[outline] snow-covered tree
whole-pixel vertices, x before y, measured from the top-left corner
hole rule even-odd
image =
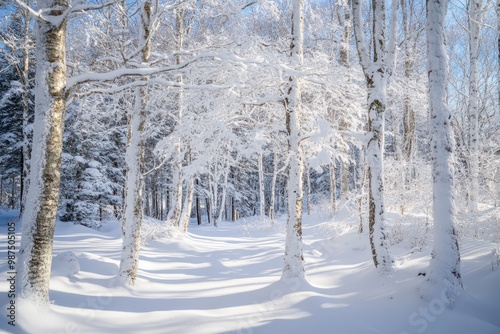
[[[369,234],[373,260],[375,265],[381,273],[391,272],[393,263],[393,259],[388,246],[385,220],[383,165],[385,112],[387,103],[386,98],[387,82],[394,68],[395,54],[395,40],[397,25],[397,15],[398,1],[392,1],[391,22],[389,37],[386,41],[386,14],[385,1],[377,0],[371,0],[373,20],[372,25],[373,45],[365,43],[365,34],[361,18],[361,0],[353,0],[353,19],[356,44],[362,68],[365,76],[368,93],[368,128],[366,148],[366,158],[368,166],[369,200]]]
[[[52,247],[58,202],[62,146],[62,137],[66,97],[66,72],[65,41],[68,3],[64,0],[43,0],[38,2],[38,8],[42,10],[43,15],[36,20],[36,63],[35,92],[35,113],[30,184],[26,201],[26,207],[22,217],[21,261],[19,265],[19,291],[21,296],[39,304],[47,304],[49,296],[49,280],[52,257]]]
[[[25,210],[22,216],[22,234],[18,274],[19,296],[39,305],[47,305],[49,300],[49,282],[52,259],[52,249],[59,195],[63,129],[67,98],[66,57],[66,30],[68,15],[75,12],[102,7],[111,4],[93,5],[80,4],[69,9],[67,0],[43,0],[37,2],[38,12],[22,1],[15,0],[15,3],[35,17],[35,58],[36,64],[35,87],[35,116],[33,128],[33,141],[31,165],[29,178],[30,185],[27,193]]]
[[[479,96],[480,92],[478,87],[479,81],[479,76],[478,72],[480,35],[483,18],[489,3],[482,0],[468,0],[467,4],[468,14],[469,50],[470,71],[469,76],[469,115],[470,119],[469,132],[470,149],[469,166],[470,172],[469,179],[470,184],[469,188],[468,209],[472,212],[477,212],[478,208],[479,186],[480,145],[479,122]]]
[[[285,249],[285,261],[282,275],[282,279],[296,278],[305,279],[304,262],[302,238],[302,225],[303,171],[303,157],[301,145],[302,144],[300,119],[301,109],[301,80],[297,74],[290,74],[284,102],[286,115],[286,127],[287,135],[289,160],[288,173],[288,204]],[[292,22],[290,52],[291,68],[295,70],[299,69],[303,61],[303,0],[292,0]]]
[[[427,0],[427,23],[426,27],[427,39],[427,65],[429,80],[429,95],[433,191],[433,210],[434,242],[432,256],[425,282],[421,286],[420,291],[422,298],[429,301],[435,298],[440,298],[447,306],[451,307],[462,289],[462,284],[460,270],[460,255],[455,225],[455,213],[453,187],[454,170],[453,166],[454,142],[452,124],[452,117],[447,104],[447,91],[448,59],[445,46],[445,19],[448,5],[448,1],[436,0]]]
[[[143,180],[144,166],[144,134],[147,111],[147,87],[137,87],[133,90],[135,95],[134,105],[131,109],[128,115],[128,132],[126,153],[125,157],[126,167],[126,176],[124,212],[122,227],[123,244],[119,272],[117,277],[121,284],[132,285],[135,283],[138,267],[141,237],[140,239],[140,231],[143,219],[143,196],[144,184]],[[139,52],[140,62],[145,65],[149,64],[151,51],[151,43],[152,23],[151,19],[152,13],[155,9],[150,0],[142,0],[140,12],[139,43],[141,47]],[[143,78],[140,80],[147,80],[147,78]]]

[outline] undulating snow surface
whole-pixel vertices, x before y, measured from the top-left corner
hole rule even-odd
[[[425,277],[417,275],[427,269],[431,246],[410,249],[411,241],[390,247],[395,259],[395,270],[391,277],[381,277],[374,269],[367,235],[358,235],[355,224],[319,214],[304,215],[304,252],[309,285],[292,280],[279,282],[283,266],[285,217],[280,217],[276,223],[242,220],[236,223],[222,222],[219,227],[191,224],[186,237],[149,219],[144,222],[144,233],[148,241],[142,248],[136,286],[131,289],[114,285],[113,279],[118,270],[121,247],[121,232],[119,223],[106,223],[100,232],[81,226],[58,222],[54,246],[54,262],[50,286],[51,310],[33,310],[27,305],[17,305],[16,328],[7,325],[6,310],[8,288],[6,278],[7,267],[5,251],[0,259],[2,317],[0,323],[0,332],[15,333],[300,333],[487,333],[500,334],[500,272],[492,252],[499,244],[466,238],[461,241],[462,271],[465,292],[457,300],[453,310],[445,309],[439,297],[427,303],[418,297],[417,288]],[[13,212],[0,211],[0,243],[6,246],[7,220],[16,216]],[[398,215],[391,212],[388,216],[389,227]]]

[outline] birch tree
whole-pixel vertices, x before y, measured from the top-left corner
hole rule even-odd
[[[135,87],[135,104],[128,116],[128,133],[126,153],[126,181],[125,192],[124,215],[122,225],[122,235],[123,239],[121,260],[119,270],[117,277],[120,283],[127,285],[133,285],[135,281],[138,268],[140,245],[140,230],[143,218],[143,192],[144,184],[143,180],[144,166],[144,132],[146,119],[147,87]],[[140,61],[144,64],[148,64],[150,58],[151,48],[151,20],[152,2],[149,0],[144,0],[141,4],[139,45],[143,46],[140,55]],[[140,80],[147,80],[147,78],[143,78]]]
[[[389,38],[386,42],[386,9],[384,0],[371,0],[373,15],[372,34],[373,38],[372,45],[373,50],[370,51],[370,45],[365,40],[363,25],[361,21],[361,0],[353,0],[353,22],[357,49],[365,77],[368,94],[368,128],[366,148],[366,158],[368,165],[369,203],[369,236],[373,262],[381,273],[391,272],[394,261],[389,251],[385,221],[383,170],[384,138],[384,130],[386,103],[386,92],[387,82],[393,70],[395,57],[395,33],[396,35],[398,1],[392,1],[391,27]]]
[[[479,146],[480,142],[479,137],[479,95],[478,78],[479,44],[481,28],[484,13],[488,4],[481,0],[471,0],[467,1],[468,15],[469,51],[470,68],[469,79],[469,115],[470,119],[469,130],[469,145],[470,149],[469,166],[469,183],[468,210],[475,213],[478,209],[479,183]]]
[[[173,178],[173,200],[172,207],[168,215],[167,221],[168,220],[172,221],[175,225],[179,225],[182,209],[183,190],[182,183],[183,185],[182,168],[181,140],[180,138],[175,141],[175,154],[173,160],[172,172]],[[176,64],[180,64],[182,60],[181,51],[182,51],[184,34],[184,8],[177,8],[175,16],[176,40],[178,53],[176,57]],[[183,93],[182,88],[179,88],[177,106],[177,127],[181,127],[181,120],[183,116]],[[183,80],[182,73],[178,77],[178,81],[182,86]]]
[[[288,204],[285,251],[284,266],[282,275],[282,279],[296,278],[305,279],[302,237],[302,214],[303,180],[302,182],[303,168],[300,127],[301,98],[300,89],[300,80],[297,74],[290,74],[289,80],[284,102],[285,106],[287,140],[288,144],[289,163],[288,172]],[[297,69],[302,65],[303,59],[303,0],[292,0],[292,23],[290,53],[291,65],[292,69]]]
[[[20,253],[21,257],[18,269],[19,277],[18,281],[20,296],[27,299],[36,304],[45,305],[49,303],[49,282],[52,259],[52,249],[59,193],[63,127],[65,107],[66,69],[65,46],[67,0],[38,0],[38,7],[43,15],[35,21],[36,38],[35,117],[34,124],[32,166],[30,174],[30,185],[26,201],[26,206],[22,218],[22,235]],[[24,3],[17,3],[25,8]]]
[[[429,85],[428,92],[430,111],[430,124],[432,164],[433,192],[434,246],[426,280],[420,290],[422,298],[429,301],[439,297],[450,308],[462,289],[460,270],[460,257],[457,237],[455,229],[455,211],[453,193],[453,182],[454,172],[453,161],[454,139],[451,121],[452,117],[447,105],[448,59],[445,46],[445,20],[448,4],[448,0],[427,0],[427,23],[426,27],[427,37],[427,64]]]

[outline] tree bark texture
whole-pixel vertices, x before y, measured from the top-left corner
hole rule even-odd
[[[65,53],[66,19],[57,26],[42,20],[36,20],[36,70],[35,85],[36,89],[35,106],[35,117],[33,139],[34,145],[32,159],[32,167],[30,173],[30,185],[26,199],[26,206],[22,218],[22,236],[20,252],[21,257],[18,269],[18,280],[20,296],[30,300],[36,304],[45,305],[49,304],[49,283],[52,258],[53,240],[59,196],[62,147],[62,137],[64,126],[66,83],[66,57]],[[37,8],[46,9],[46,15],[57,16],[62,14],[68,6],[67,0],[40,0]]]

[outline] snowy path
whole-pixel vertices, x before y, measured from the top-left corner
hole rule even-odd
[[[152,242],[142,248],[138,281],[133,289],[113,286],[113,277],[119,264],[120,231],[118,227],[104,233],[73,225],[58,226],[54,254],[71,251],[77,255],[81,271],[72,278],[56,275],[52,275],[51,290],[52,310],[45,313],[24,312],[22,330],[17,327],[19,333],[235,333],[379,333],[445,333],[500,333],[500,270],[492,272],[488,262],[491,244],[468,242],[463,249],[463,270],[467,293],[459,301],[453,311],[439,309],[439,301],[430,304],[418,299],[416,288],[423,277],[417,277],[418,272],[426,267],[428,259],[423,253],[413,254],[402,249],[393,249],[398,261],[397,269],[392,278],[380,278],[373,270],[366,238],[352,230],[329,241],[325,223],[317,219],[306,219],[304,230],[306,269],[310,284],[300,284],[296,281],[278,282],[281,274],[284,235],[276,231],[253,229],[237,224],[225,223],[217,229],[212,226],[191,226],[189,235],[183,239],[163,239]],[[0,328],[11,331],[3,321]],[[3,293],[1,305],[7,304]],[[4,271],[5,265],[3,258],[0,267]]]

